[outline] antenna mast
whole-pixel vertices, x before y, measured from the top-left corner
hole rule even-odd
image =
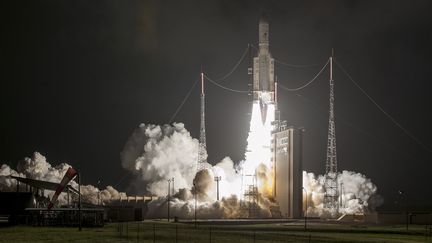
[[[332,50],[332,55],[329,60],[330,64],[330,77],[329,84],[330,88],[329,109],[329,120],[327,148],[326,167],[325,182],[324,186],[325,190],[324,201],[324,208],[329,209],[332,217],[336,216],[338,213],[338,198],[339,196],[337,178],[337,164],[336,141],[335,129],[334,108],[334,91],[333,68],[333,48]]]
[[[205,102],[204,81],[204,74],[201,67],[201,93],[200,98],[201,102],[200,103],[201,107],[200,108],[200,135],[199,142],[198,155],[197,172],[207,168],[207,158],[206,141],[205,120]]]

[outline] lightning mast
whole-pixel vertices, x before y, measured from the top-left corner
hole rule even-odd
[[[200,136],[199,141],[198,156],[197,171],[202,171],[200,170],[206,169],[207,162],[206,141],[205,120],[205,103],[204,82],[204,74],[201,70],[201,93],[200,98],[201,102],[200,115]]]
[[[329,83],[330,88],[329,109],[329,120],[327,148],[326,167],[325,181],[324,187],[325,191],[324,200],[324,208],[328,208],[332,216],[336,216],[338,212],[338,196],[337,169],[337,165],[336,142],[335,127],[334,110],[334,88],[333,71],[332,55],[329,60],[330,64],[330,78]]]

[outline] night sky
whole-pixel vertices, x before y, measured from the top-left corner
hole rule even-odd
[[[215,79],[226,74],[239,59],[249,43],[258,45],[258,19],[264,10],[270,22],[270,49],[275,59],[292,64],[318,64],[308,68],[295,68],[276,64],[275,71],[281,85],[294,88],[310,80],[327,60],[334,48],[334,57],[351,75],[354,80],[391,116],[427,147],[432,148],[431,84],[432,50],[432,1],[267,1],[62,1],[3,1],[1,9],[1,110],[0,129],[1,147],[0,162],[15,166],[18,161],[38,150],[53,164],[66,162],[82,170],[84,183],[113,185],[123,191],[128,185],[127,172],[121,168],[120,154],[127,139],[140,123],[166,124],[199,75],[201,65],[208,76]],[[376,184],[385,201],[384,208],[394,208],[398,190],[404,190],[411,204],[419,207],[432,206],[431,179],[432,153],[408,136],[368,100],[339,69],[335,67],[335,102],[338,163],[340,170],[351,170],[365,174]],[[206,90],[207,145],[210,163],[215,164],[227,155],[235,161],[243,159],[247,137],[251,97],[246,94],[227,92],[208,83]],[[302,91],[292,92],[280,91],[279,102],[283,118],[291,125],[306,128],[304,154],[304,169],[319,174],[324,173],[328,120],[328,73],[327,69],[317,81]],[[198,85],[174,120],[183,123],[195,138],[199,133],[199,90]],[[248,89],[247,58],[223,84],[234,89]]]

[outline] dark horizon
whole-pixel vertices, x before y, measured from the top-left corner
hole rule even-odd
[[[180,2],[136,1],[121,2],[113,1],[8,1],[1,14],[3,35],[1,42],[2,75],[1,164],[9,164],[14,168],[18,161],[38,150],[54,165],[66,162],[83,171],[83,183],[95,185],[99,179],[103,185],[118,185],[119,191],[128,188],[128,178],[121,180],[128,172],[121,168],[120,153],[128,138],[140,123],[163,125],[167,123],[199,75],[201,67],[209,77],[216,79],[227,73],[238,60],[248,45],[258,43],[258,21],[262,12],[266,12],[270,25],[270,51],[275,59],[292,64],[318,64],[312,67],[296,68],[276,64],[275,71],[280,83],[289,88],[298,87],[311,79],[326,62],[333,49],[335,58],[371,97],[404,128],[428,148],[432,148],[432,117],[429,111],[431,82],[429,72],[432,61],[431,1],[289,1],[192,1]],[[334,70],[336,131],[339,170],[349,170],[364,174],[378,187],[378,194],[384,197],[384,208],[397,207],[398,191],[404,190],[411,206],[432,208],[432,200],[428,181],[432,170],[431,153],[410,137],[387,117],[335,66]],[[206,114],[208,161],[214,165],[228,155],[236,162],[243,159],[247,137],[251,97],[246,94],[224,91],[208,83],[206,89]],[[296,92],[280,91],[279,104],[283,118],[291,125],[305,128],[304,170],[323,175],[325,167],[328,115],[328,73],[327,69],[309,88]],[[199,90],[198,85],[173,121],[183,122],[194,138],[199,137]],[[247,74],[248,58],[222,85],[241,90],[247,89],[250,78]]]

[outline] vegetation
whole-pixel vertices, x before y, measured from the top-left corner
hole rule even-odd
[[[431,231],[430,227],[411,225],[409,230],[405,230],[405,226],[350,225],[314,223],[308,224],[308,229],[304,231],[304,226],[300,224],[288,224],[284,223],[276,224],[234,225],[225,225],[221,223],[212,225],[199,225],[196,229],[193,223],[169,223],[161,221],[147,221],[144,222],[112,223],[100,228],[84,228],[81,232],[76,228],[52,227],[40,227],[18,226],[0,228],[0,242],[117,242],[161,242],[233,242],[237,243],[248,242],[352,242],[432,242]]]

